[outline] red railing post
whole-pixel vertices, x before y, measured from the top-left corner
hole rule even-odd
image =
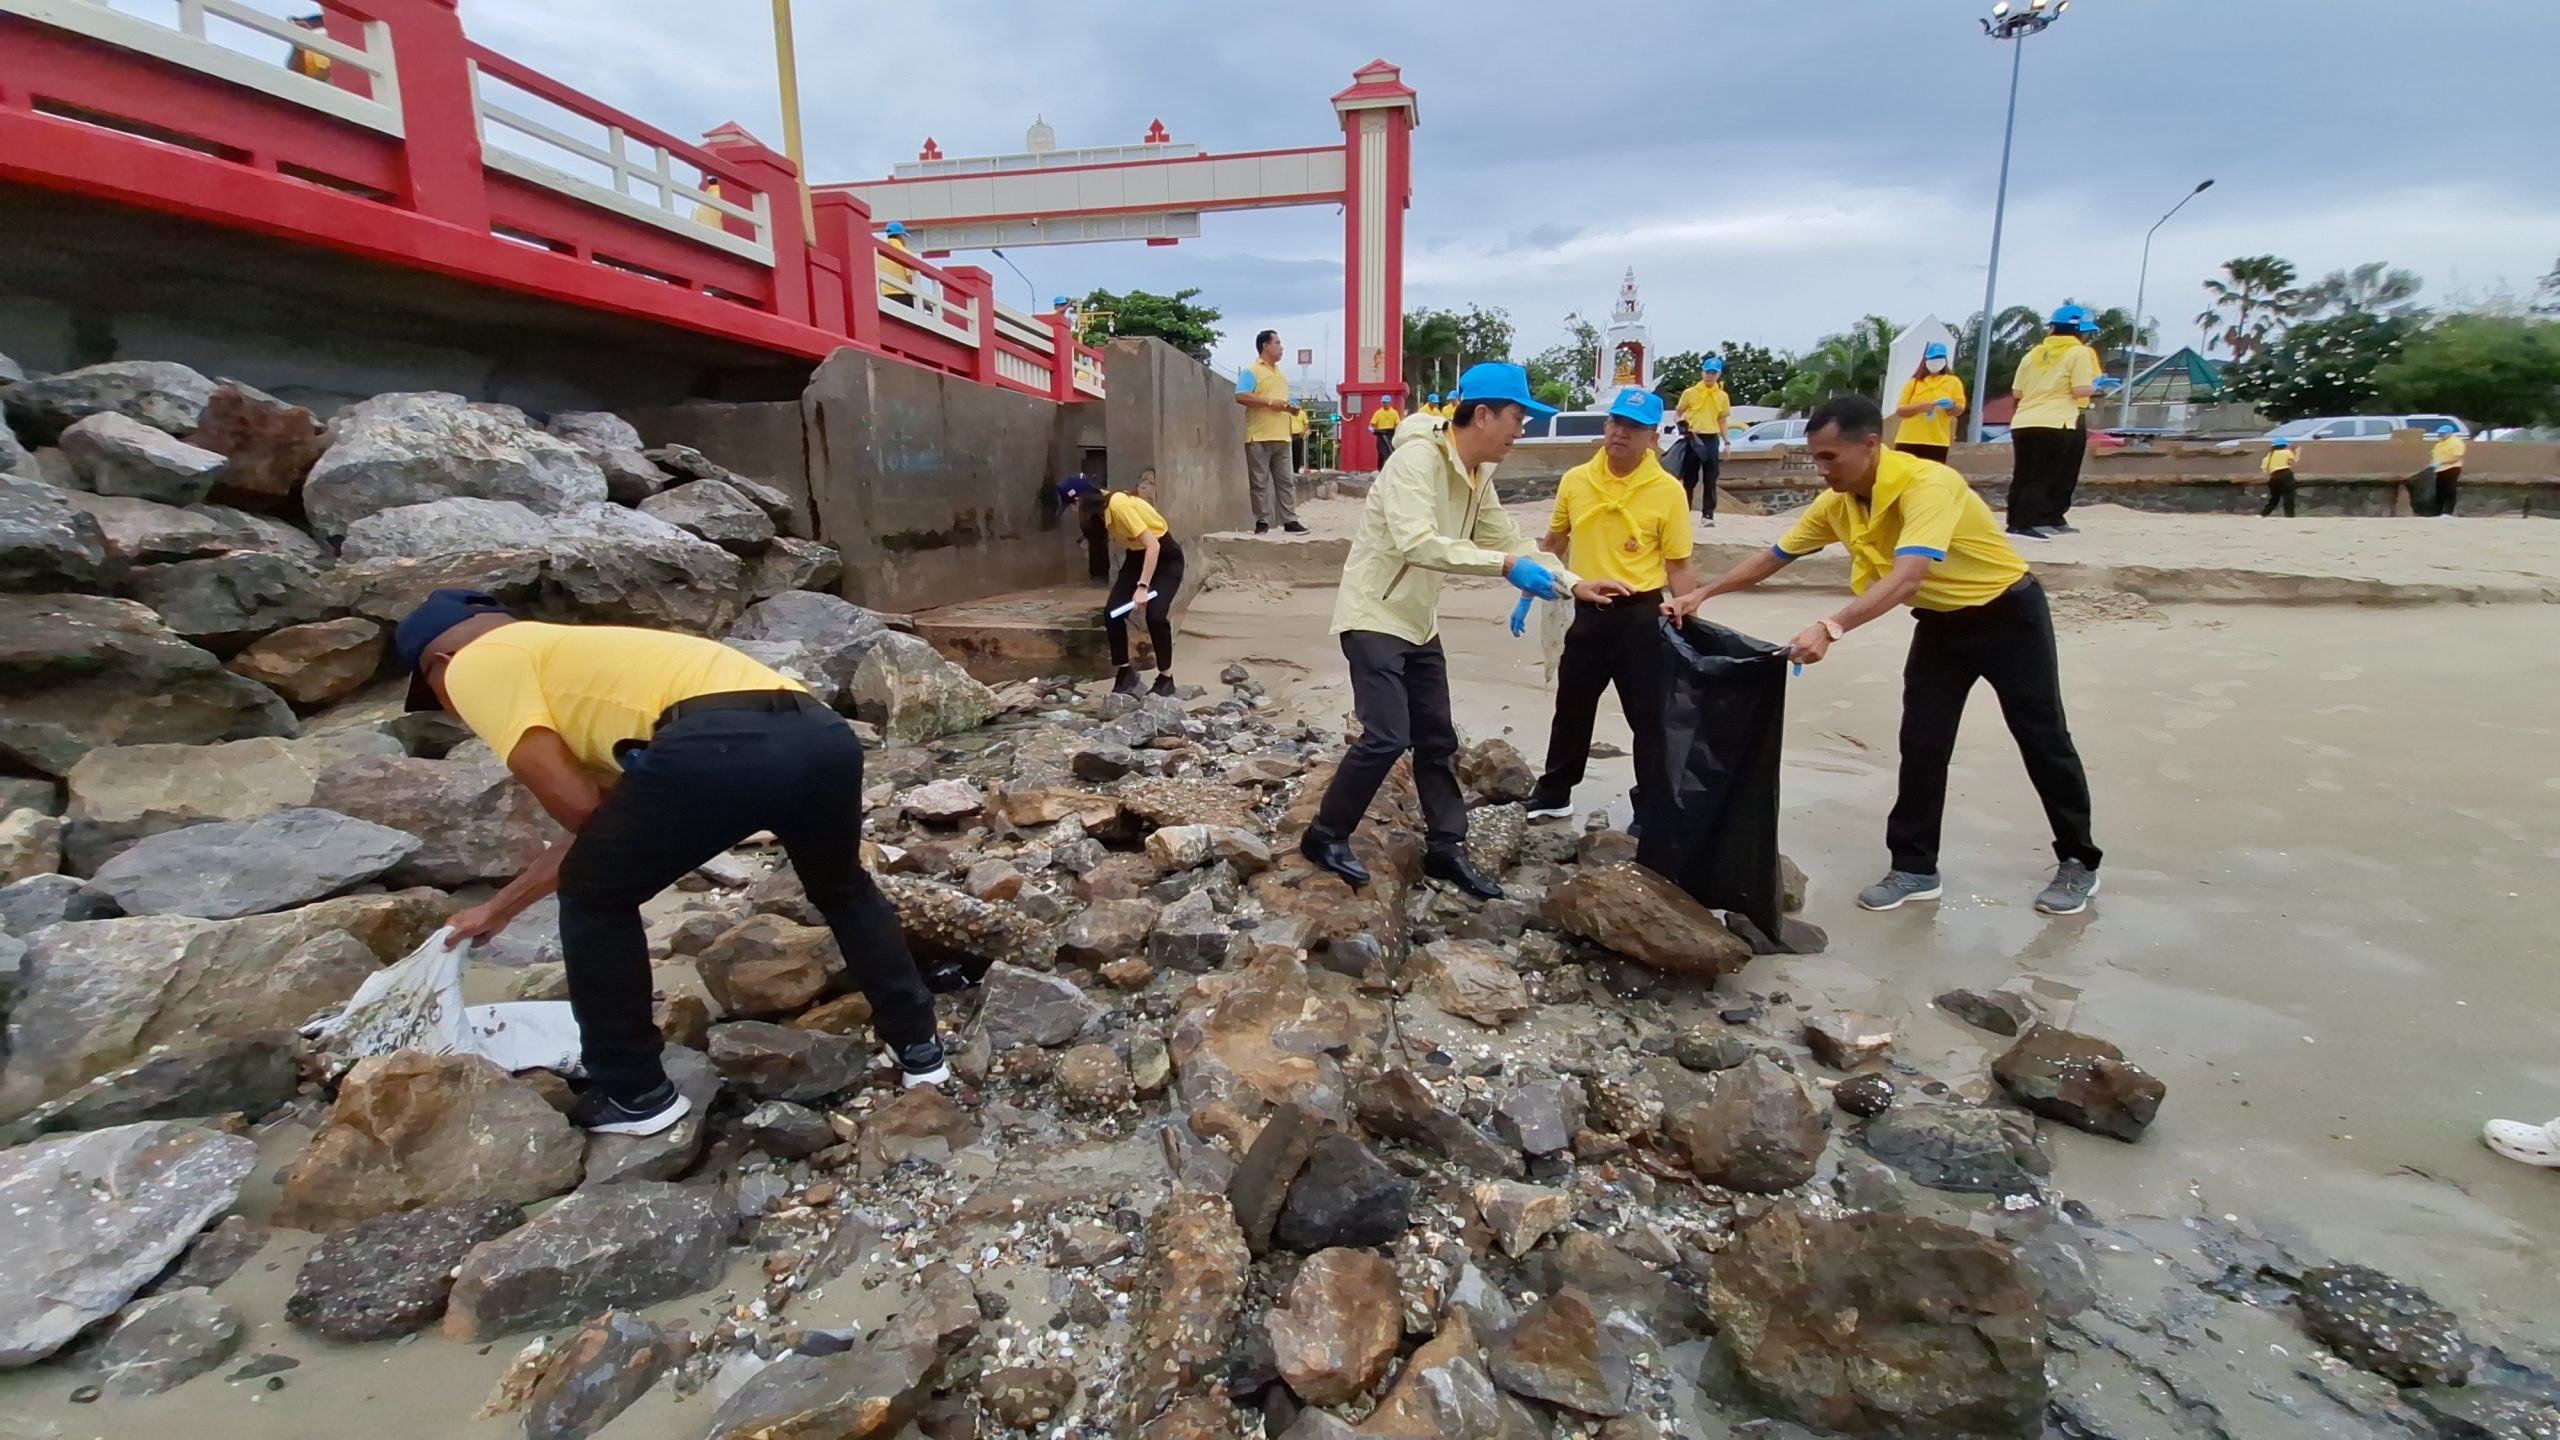
[[[850,193],[829,191],[812,196],[819,251],[842,261],[847,314],[835,318],[830,327],[840,326],[856,345],[877,350],[882,342],[876,243],[871,231],[871,213],[866,203]]]
[[[368,0],[366,6],[390,28],[401,108],[408,206],[416,213],[484,235],[490,228],[490,210],[467,43],[454,0]]]
[[[995,385],[999,383],[994,283],[990,273],[981,267],[962,265],[942,267],[948,279],[946,289],[960,291],[969,301],[978,342],[975,352],[973,378],[982,384]]]
[[[797,172],[788,158],[734,129],[725,126],[704,136],[703,147],[744,176],[744,181],[767,200],[767,234],[773,254],[773,309],[778,316],[807,323],[812,320],[811,289],[807,257],[808,245],[799,214]]]
[[[1069,403],[1079,398],[1075,382],[1078,337],[1063,313],[1051,312],[1040,317],[1050,333],[1053,345],[1053,363],[1050,398],[1059,403]]]

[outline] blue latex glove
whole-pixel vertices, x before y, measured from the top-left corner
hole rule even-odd
[[[1524,594],[1517,603],[1509,618],[1509,629],[1514,638],[1524,636],[1528,618],[1535,602],[1534,597]]]
[[[1565,594],[1556,575],[1532,558],[1523,556],[1514,558],[1506,568],[1505,578],[1524,594],[1537,599],[1560,599]]]
[[[1934,402],[1933,408],[1944,411],[1952,411],[1955,407],[1951,399],[1942,398]]]

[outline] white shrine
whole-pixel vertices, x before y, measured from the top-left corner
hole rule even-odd
[[[1619,389],[1630,385],[1651,390],[1653,357],[1649,331],[1643,322],[1643,307],[1631,266],[1626,272],[1606,329],[1602,333],[1597,351],[1595,394],[1605,400]]]

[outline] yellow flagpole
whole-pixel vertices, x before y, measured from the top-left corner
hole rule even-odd
[[[815,244],[814,216],[803,148],[791,0],[773,0],[775,47],[785,151],[797,171],[798,195],[806,242]]]

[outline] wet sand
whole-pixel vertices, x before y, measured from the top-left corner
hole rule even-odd
[[[1901,1026],[1900,1058],[1954,1082],[1983,1073],[1983,1036],[1934,1011],[1929,998],[1951,987],[2030,984],[2169,1084],[2161,1119],[2138,1145],[2052,1127],[2057,1187],[2110,1215],[2229,1215],[2427,1286],[2480,1333],[2560,1346],[2560,1315],[2550,1306],[2560,1175],[2499,1160],[2477,1141],[2482,1118],[2560,1115],[2560,965],[2550,948],[2560,920],[2550,881],[2560,850],[2560,609],[2543,606],[2152,606],[2074,593],[2059,599],[2066,698],[2093,784],[2105,887],[2090,916],[2049,921],[2030,907],[2053,862],[2040,811],[1987,690],[1970,706],[1952,777],[1944,858],[1946,901],[1879,915],[1856,910],[1851,896],[1887,868],[1881,835],[1893,788],[1905,617],[1863,629],[1790,686],[1781,843],[1811,879],[1806,918],[1829,929],[1827,954],[1757,960],[1740,983],[1886,1014]],[[1325,630],[1332,592],[1249,586],[1204,594],[1187,619],[1183,669],[1201,678],[1240,658],[1322,724],[1338,724],[1349,701],[1340,658]],[[1537,765],[1550,712],[1536,645],[1502,630],[1509,588],[1475,583],[1448,591],[1446,631],[1460,723],[1471,740],[1505,734]],[[1765,638],[1789,635],[1836,603],[1800,592],[1728,597],[1708,617]],[[1624,820],[1628,760],[1597,760],[1576,801]],[[1597,738],[1625,747],[1625,723],[1605,701]]]

